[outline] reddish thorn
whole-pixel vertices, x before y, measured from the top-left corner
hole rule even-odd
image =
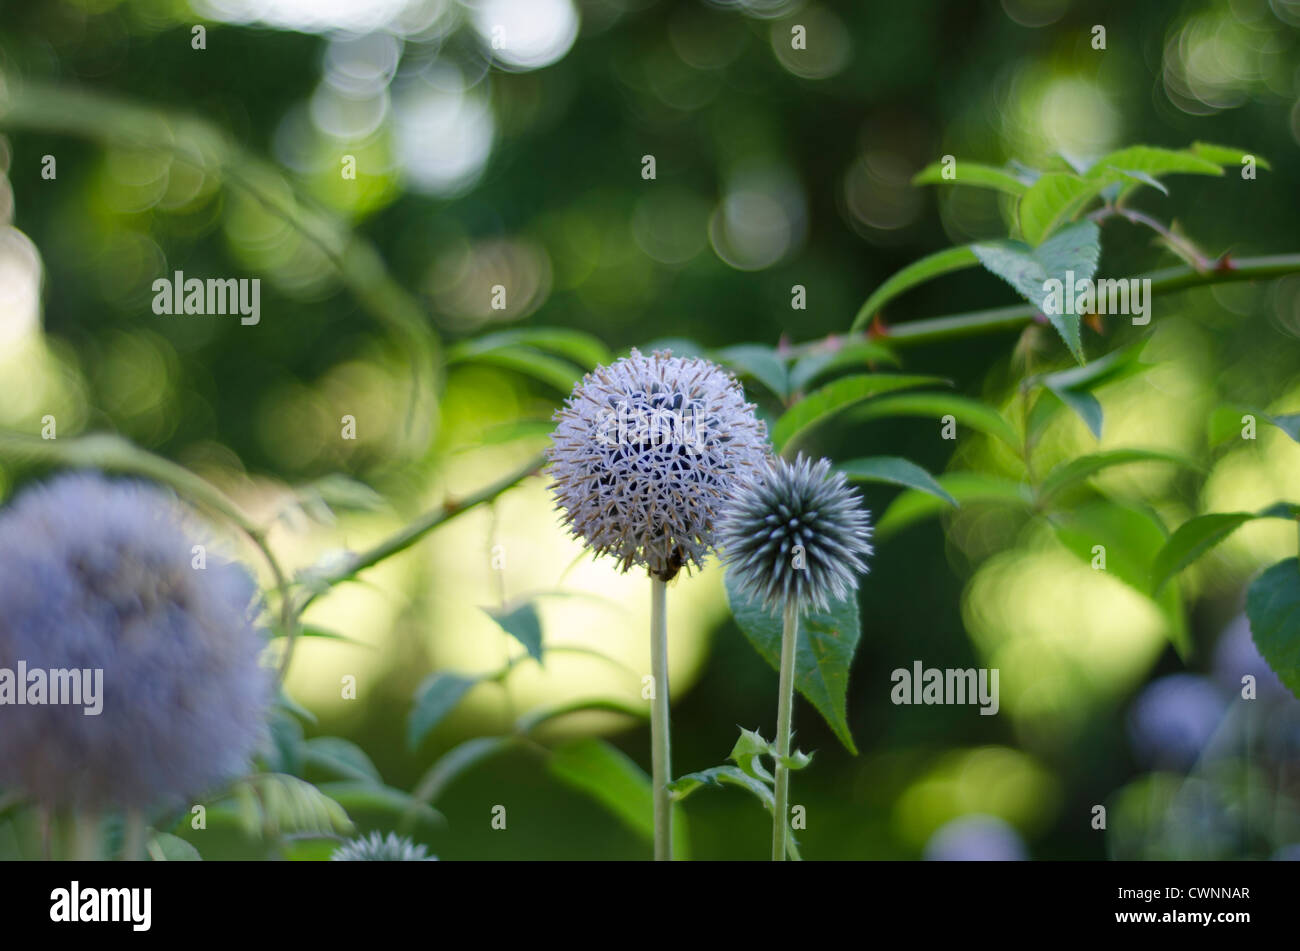
[[[889,336],[889,329],[878,311],[873,318],[867,333],[867,339],[872,340]]]

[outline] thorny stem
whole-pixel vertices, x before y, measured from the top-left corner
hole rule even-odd
[[[880,338],[895,347],[925,344],[945,340],[1013,330],[1038,317],[1039,311],[1032,304],[1022,304],[922,319],[861,331],[856,329],[873,315],[860,315],[850,335],[836,335],[790,347],[786,354],[793,357],[827,348],[838,349],[847,344]],[[1231,259],[1226,267],[1201,272],[1187,264],[1135,275],[1134,280],[1151,280],[1151,295],[1156,296],[1193,287],[1241,281],[1268,279],[1300,273],[1300,254]]]

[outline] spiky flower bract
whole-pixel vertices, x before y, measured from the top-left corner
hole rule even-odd
[[[793,463],[777,458],[752,482],[739,487],[724,510],[719,526],[719,539],[727,566],[741,592],[775,611],[792,602],[801,610],[824,610],[856,591],[859,574],[868,570],[864,558],[871,553],[869,515],[861,506],[861,499],[847,484],[843,474],[832,470],[828,459],[814,463],[801,456]]]
[[[376,830],[367,837],[352,839],[342,844],[331,856],[331,861],[437,861],[437,856],[428,856],[426,847],[390,832],[385,839]]]
[[[549,453],[555,494],[566,525],[598,554],[614,554],[623,570],[639,564],[661,580],[670,580],[683,567],[701,567],[715,541],[715,524],[729,491],[759,470],[769,456],[765,425],[757,419],[736,378],[718,366],[700,358],[676,358],[663,351],[646,357],[633,348],[629,356],[585,375],[555,418],[557,423]]]
[[[89,809],[174,807],[246,771],[264,735],[273,677],[258,662],[266,637],[255,621],[255,583],[243,568],[204,550],[205,563],[197,560],[192,546],[205,543],[172,496],[149,485],[75,473],[25,491],[0,514],[0,669],[103,670],[99,715],[87,715],[85,706],[58,704],[0,706],[0,787],[22,790],[47,805]]]

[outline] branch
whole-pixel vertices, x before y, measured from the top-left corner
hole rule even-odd
[[[910,321],[888,327],[878,323],[864,333],[830,336],[791,347],[786,353],[794,358],[824,348],[838,349],[846,344],[874,339],[883,340],[894,346],[909,346],[1017,329],[1040,315],[1038,309],[1028,303]],[[1201,271],[1185,264],[1136,275],[1137,280],[1150,279],[1152,296],[1160,296],[1193,287],[1234,282],[1273,278],[1300,273],[1300,253],[1229,260],[1221,269]]]
[[[419,517],[370,549],[354,556],[342,567],[311,579],[313,589],[297,609],[298,617],[323,592],[336,584],[353,578],[360,572],[411,547],[436,528],[458,515],[495,499],[524,479],[539,472],[546,462],[545,455],[538,455],[518,469],[466,498],[458,500],[452,499]]]

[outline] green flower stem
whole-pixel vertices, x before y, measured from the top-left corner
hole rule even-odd
[[[800,356],[828,346],[838,348],[844,344],[879,338],[894,346],[910,346],[1016,329],[1034,319],[1040,312],[1033,306],[1026,303],[1016,305],[908,321],[873,332],[856,332],[872,315],[861,316],[848,336],[838,335],[794,346],[786,352],[791,356]],[[1136,280],[1151,279],[1151,295],[1156,296],[1194,287],[1242,281],[1270,279],[1300,273],[1300,254],[1280,255],[1232,259],[1229,269],[1201,271],[1185,264],[1133,276]]]
[[[791,755],[791,742],[796,651],[799,631],[799,617],[796,603],[792,600],[785,605],[784,615],[779,690],[777,736],[777,758],[775,768],[775,798],[774,803],[772,861],[785,861],[789,836],[788,796],[789,782],[789,770],[785,763]]]
[[[672,822],[671,801],[668,785],[670,781],[670,732],[667,623],[666,614],[666,583],[651,575],[651,659],[653,690],[651,719],[652,775],[654,814],[654,856],[656,861],[670,861],[672,857]]]
[[[85,810],[76,812],[73,822],[73,861],[97,861],[101,860],[100,843],[100,816],[97,811]]]

